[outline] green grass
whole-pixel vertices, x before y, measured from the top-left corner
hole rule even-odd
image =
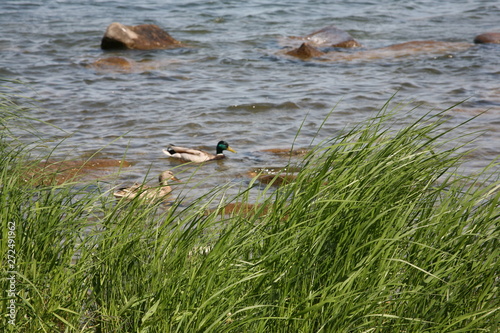
[[[497,332],[499,319],[499,259],[500,184],[495,164],[478,175],[460,176],[458,171],[466,153],[458,144],[450,149],[449,139],[457,129],[446,130],[440,115],[433,117],[428,116],[400,129],[393,127],[389,113],[383,112],[371,120],[314,148],[303,160],[296,181],[276,190],[263,189],[256,202],[248,202],[248,192],[256,189],[243,189],[235,198],[219,199],[226,196],[224,186],[192,202],[178,202],[168,209],[160,203],[118,202],[92,186],[36,186],[22,178],[28,163],[29,151],[4,139],[0,150],[0,215],[2,226],[2,277],[7,277],[8,222],[15,223],[17,313],[14,326],[8,324],[7,307],[10,299],[4,292],[0,304],[3,314],[0,330],[16,332],[389,332]],[[226,203],[255,204],[251,210],[221,214]],[[9,290],[9,281],[3,278],[2,289]]]

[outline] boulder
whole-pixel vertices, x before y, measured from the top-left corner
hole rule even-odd
[[[484,33],[479,35],[474,38],[474,43],[479,44],[485,43],[489,43],[500,44],[500,33],[491,32],[489,33]]]
[[[101,41],[101,48],[104,50],[131,49],[143,50],[160,49],[182,47],[182,43],[173,38],[165,31],[156,25],[150,24],[146,24],[134,26],[128,26],[115,22],[109,25]]]

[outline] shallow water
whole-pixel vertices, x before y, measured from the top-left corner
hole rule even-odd
[[[180,3],[172,1],[4,1],[0,3],[2,33],[0,37],[0,78],[21,80],[27,84],[22,94],[39,100],[34,116],[55,126],[38,125],[53,147],[59,143],[55,157],[86,158],[99,151],[99,158],[125,159],[135,164],[108,185],[112,187],[121,183],[141,181],[148,173],[153,180],[159,172],[180,165],[161,154],[168,143],[213,149],[217,141],[224,138],[238,153],[221,162],[206,164],[198,171],[201,178],[214,174],[204,185],[207,189],[219,183],[247,181],[246,173],[253,168],[284,165],[285,161],[259,150],[273,148],[305,147],[317,136],[316,141],[330,137],[375,114],[391,96],[397,92],[394,103],[409,103],[408,110],[417,105],[423,105],[400,119],[402,123],[411,121],[430,111],[437,112],[462,101],[467,100],[448,115],[451,127],[483,111],[489,110],[464,128],[468,131],[485,131],[474,144],[477,149],[473,159],[466,164],[470,173],[479,170],[500,154],[500,45],[472,45],[473,37],[484,32],[499,31],[500,4],[496,1],[458,1],[451,3],[432,1],[366,1],[354,3],[350,1],[291,1],[281,4],[269,1],[188,1]],[[279,56],[284,37],[305,35],[331,24],[347,31],[367,50],[415,40],[428,40],[471,43],[466,49],[394,58],[329,62],[323,61],[303,61]],[[189,47],[169,50],[104,52],[100,48],[100,41],[107,26],[114,21],[129,25],[148,23],[157,24]],[[96,70],[88,65],[106,56],[120,56],[138,62],[140,68],[129,73]],[[333,108],[332,112],[318,136],[317,130]]]

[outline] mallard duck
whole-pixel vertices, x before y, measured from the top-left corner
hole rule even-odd
[[[121,198],[132,199],[138,196],[142,199],[154,200],[159,199],[169,194],[173,190],[168,184],[168,180],[174,180],[179,181],[170,170],[162,172],[159,176],[159,186],[153,187],[141,184],[136,183],[129,187],[119,189],[113,193],[116,198]]]
[[[225,158],[223,151],[226,150],[236,153],[236,151],[229,146],[227,142],[223,141],[219,141],[216,147],[216,155],[200,150],[181,147],[170,145],[167,149],[163,149],[163,151],[167,156],[183,160],[188,162],[192,162],[199,163],[213,160],[217,160]]]

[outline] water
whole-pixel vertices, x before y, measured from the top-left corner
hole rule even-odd
[[[148,172],[153,179],[162,170],[177,167],[179,163],[166,159],[161,150],[170,143],[214,149],[216,142],[224,138],[238,153],[221,162],[205,164],[199,171],[201,177],[214,175],[204,186],[208,188],[220,183],[248,181],[247,172],[253,168],[285,165],[285,161],[260,150],[271,148],[289,148],[296,139],[295,146],[308,146],[327,115],[335,108],[317,139],[330,137],[374,114],[397,91],[394,103],[409,102],[411,106],[424,104],[401,120],[410,121],[431,110],[439,111],[466,99],[449,117],[451,126],[483,111],[489,110],[464,128],[469,131],[481,130],[485,132],[474,144],[477,150],[467,167],[473,173],[500,155],[500,45],[472,45],[473,37],[484,32],[499,31],[500,4],[496,1],[393,1],[291,1],[279,4],[274,1],[132,1],[4,1],[0,3],[2,33],[0,37],[0,77],[21,80],[28,84],[25,94],[38,99],[40,107],[34,111],[34,116],[55,126],[39,125],[39,129],[58,146],[55,156],[86,159],[100,149],[99,158],[125,159],[134,164],[108,186],[142,180]],[[278,55],[286,36],[305,35],[331,24],[347,31],[368,50],[414,40],[429,40],[472,43],[464,50],[396,58],[332,62],[302,61]],[[107,26],[113,22],[132,25],[148,23],[156,24],[190,47],[170,50],[105,52],[100,49],[100,41]],[[138,62],[139,68],[129,73],[100,71],[88,66],[96,60],[108,56],[120,56]]]

